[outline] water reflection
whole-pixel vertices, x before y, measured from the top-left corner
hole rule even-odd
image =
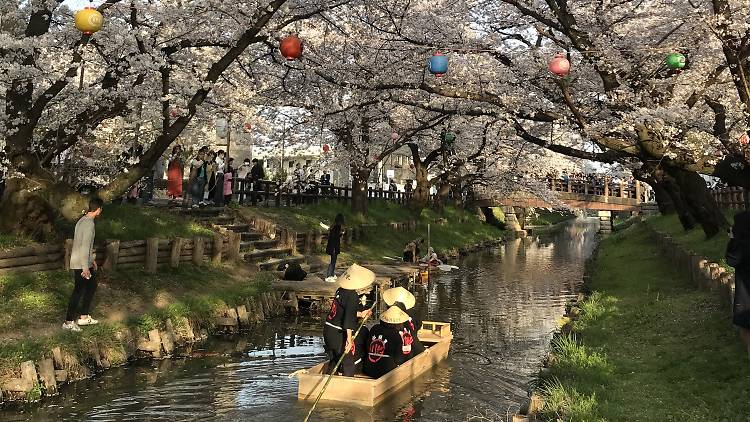
[[[527,393],[528,385],[537,371],[565,302],[573,296],[582,277],[583,264],[595,245],[596,220],[577,220],[550,234],[512,241],[494,250],[468,257],[460,263],[461,269],[435,277],[426,287],[417,287],[418,312],[423,319],[452,322],[454,338],[449,359],[374,408],[320,405],[315,420],[336,421],[453,421],[481,415],[498,419],[515,412]],[[0,412],[1,420],[126,421],[243,420],[284,421],[303,419],[310,404],[296,400],[296,380],[286,376],[293,371],[311,366],[322,359],[322,340],[319,334],[320,321],[301,319],[297,321],[264,325],[247,337],[231,341],[216,341],[206,346],[202,358],[141,363],[109,372],[93,380],[66,387],[62,395],[37,406],[28,406],[23,413]]]

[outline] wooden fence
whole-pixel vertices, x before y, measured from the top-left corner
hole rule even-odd
[[[727,187],[729,188],[714,189],[712,192],[714,198],[719,206],[726,209],[746,210],[750,209],[750,199],[749,197],[750,191],[746,189],[738,187]]]
[[[129,241],[109,240],[95,247],[95,260],[100,267],[110,271],[120,268],[143,268],[149,272],[155,272],[159,266],[168,266],[176,269],[182,262],[191,262],[199,266],[208,260],[216,264],[223,260],[236,261],[240,258],[240,235],[233,233],[222,235],[217,233],[213,238],[202,237],[165,239],[151,238],[144,240]],[[68,269],[73,240],[69,239],[62,245],[41,245],[22,247],[0,252],[0,274],[28,271],[43,271]]]
[[[305,188],[299,188],[285,187],[276,182],[264,180],[254,184],[245,179],[238,179],[234,191],[240,204],[262,205],[279,207],[305,203],[318,203],[322,200],[332,200],[350,204],[352,197],[352,187],[339,187],[327,185],[310,184]],[[401,204],[406,204],[412,196],[412,192],[393,191],[371,188],[367,188],[367,197],[370,201],[377,200],[386,200]],[[434,200],[434,195],[430,195],[430,201]]]

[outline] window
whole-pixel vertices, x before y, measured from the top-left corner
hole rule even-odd
[[[295,163],[293,163],[295,162],[290,160],[288,163],[288,168],[290,169],[294,168]]]
[[[310,166],[312,164],[312,160],[309,159],[305,161],[305,165]]]

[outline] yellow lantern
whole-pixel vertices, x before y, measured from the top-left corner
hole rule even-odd
[[[84,34],[90,35],[100,30],[103,24],[103,16],[99,11],[92,7],[86,7],[75,14],[75,27]]]

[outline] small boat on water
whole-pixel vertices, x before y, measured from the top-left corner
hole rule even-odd
[[[424,321],[417,335],[427,350],[376,380],[360,374],[353,377],[333,376],[321,399],[330,402],[337,402],[373,406],[393,392],[406,385],[423,373],[447,357],[452,337],[449,323]],[[297,373],[298,383],[298,399],[303,400],[315,400],[323,387],[328,377],[327,362],[323,362],[304,371]]]

